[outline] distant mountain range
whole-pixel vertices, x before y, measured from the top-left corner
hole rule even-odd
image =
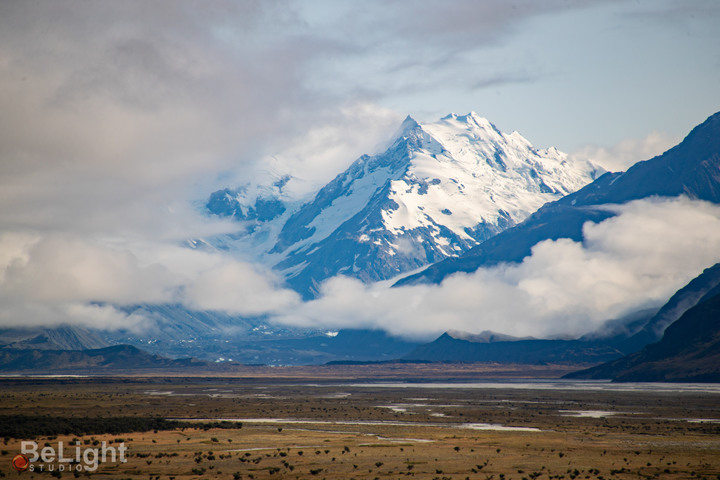
[[[61,326],[52,328],[41,327],[7,328],[0,329],[0,346],[16,349],[52,350],[79,350],[100,348],[108,346],[107,342],[103,339],[99,331],[76,326]]]
[[[554,148],[539,151],[518,133],[505,134],[485,119],[471,113],[464,116],[450,115],[435,123],[421,125],[408,116],[386,151],[377,155],[360,157],[346,170],[317,192],[313,199],[301,205],[289,205],[282,190],[289,179],[284,177],[269,187],[259,188],[225,189],[212,194],[205,208],[212,214],[245,221],[248,234],[204,240],[218,248],[246,252],[251,249],[285,275],[288,285],[309,298],[317,295],[321,281],[340,274],[371,282],[388,279],[443,259],[457,257],[482,241],[521,221],[542,205],[581,188],[605,171],[586,162],[572,160]]]
[[[336,331],[277,327],[257,318],[251,319],[238,318],[219,312],[201,312],[188,310],[180,305],[168,305],[152,306],[146,305],[126,309],[130,312],[145,315],[155,323],[152,329],[142,332],[92,330],[74,326],[18,328],[0,329],[0,351],[84,351],[119,345],[131,345],[145,351],[171,358],[193,357],[218,363],[233,362],[247,364],[292,365],[320,364],[333,361],[388,361],[403,356],[422,343],[391,336],[380,330],[347,329]]]
[[[462,332],[446,332],[434,341],[417,348],[401,359],[405,361],[446,362],[476,362],[542,364],[593,364],[617,358],[623,354],[614,347],[603,342],[592,342],[580,340],[545,339],[509,339],[497,341],[475,341]]]
[[[19,373],[58,373],[62,372],[75,373],[100,373],[104,372],[127,373],[139,370],[172,369],[182,370],[188,367],[204,367],[212,364],[189,358],[174,360],[150,354],[129,345],[117,345],[98,349],[72,350],[49,350],[6,348],[0,348],[0,371]]]

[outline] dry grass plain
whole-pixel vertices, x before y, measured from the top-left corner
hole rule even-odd
[[[123,434],[65,435],[37,438],[40,444],[104,441],[115,446],[123,440],[129,451],[127,463],[105,463],[95,472],[62,473],[63,478],[83,477],[156,480],[215,479],[369,479],[406,478],[433,479],[720,479],[720,392],[685,391],[671,387],[660,391],[554,388],[550,384],[459,385],[449,388],[420,382],[385,386],[340,380],[334,375],[321,378],[265,378],[251,378],[152,377],[148,378],[0,379],[0,415],[48,416],[48,423],[54,418],[157,417],[190,421],[184,428]],[[14,472],[10,459],[20,451],[20,438],[5,438],[0,458],[0,472],[12,478],[51,478],[49,472]],[[206,421],[232,420],[222,428],[207,428]]]

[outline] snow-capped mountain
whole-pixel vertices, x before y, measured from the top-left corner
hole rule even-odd
[[[661,155],[648,160],[637,162],[625,172],[606,173],[590,184],[566,197],[548,204],[534,213],[522,223],[484,242],[458,258],[448,258],[414,275],[403,278],[398,285],[426,283],[440,283],[444,278],[459,272],[473,272],[482,266],[489,266],[501,263],[517,263],[530,254],[533,246],[542,241],[552,239],[567,238],[577,242],[583,241],[583,226],[588,222],[598,223],[615,215],[607,206],[623,204],[635,200],[653,197],[673,197],[684,195],[689,198],[720,204],[720,111],[693,129],[682,142]]]
[[[307,296],[315,296],[322,281],[339,274],[355,277],[367,282],[388,279],[449,257],[458,256],[484,240],[521,221],[544,204],[577,190],[596,178],[601,171],[587,162],[572,161],[556,149],[538,150],[517,132],[506,135],[485,119],[472,112],[464,116],[450,115],[435,123],[422,125],[409,117],[403,123],[387,150],[374,156],[363,156],[319,191],[312,200],[290,211],[277,197],[257,197],[271,202],[273,216],[260,214],[262,208],[250,206],[241,192],[225,190],[213,193],[207,207],[211,212],[240,219],[274,223],[274,228],[260,228],[264,238],[254,244],[270,245],[272,237],[268,232],[283,223],[266,258],[285,274],[289,285]],[[221,241],[226,248],[249,242],[248,237]]]

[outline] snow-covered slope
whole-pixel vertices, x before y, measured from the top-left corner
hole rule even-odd
[[[645,161],[638,162],[623,173],[607,173],[588,185],[568,196],[544,206],[521,224],[494,237],[469,251],[460,258],[450,258],[430,266],[422,272],[402,279],[398,284],[405,285],[424,283],[439,283],[449,276],[461,272],[473,272],[482,266],[490,266],[502,263],[517,263],[530,254],[532,247],[542,241],[566,238],[578,242],[583,241],[583,226],[588,222],[598,223],[616,214],[606,206],[624,204],[630,201],[655,197],[675,197],[683,195],[689,198],[720,204],[720,111],[692,130],[682,142],[661,155]]]
[[[569,164],[566,155],[553,148],[546,150],[537,150],[517,132],[508,135],[499,131],[487,120],[472,113],[466,116],[449,115],[436,123],[423,126],[408,134],[418,136],[419,148],[412,152],[408,167],[402,178],[391,183],[390,199],[399,205],[397,209],[385,211],[383,218],[385,227],[396,235],[410,229],[442,225],[464,242],[475,243],[479,234],[466,231],[479,225],[493,233],[511,223],[520,221],[543,204],[581,188],[593,178],[595,169],[587,164]],[[447,255],[457,254],[457,248],[445,249]],[[435,238],[443,245],[443,235],[438,233]]]
[[[517,132],[505,135],[485,119],[472,113],[464,116],[450,115],[433,124],[420,125],[408,116],[388,149],[379,155],[361,157],[317,193],[313,200],[273,218],[284,222],[266,259],[275,259],[274,266],[285,273],[290,285],[307,296],[315,295],[322,281],[339,274],[353,276],[368,282],[387,279],[448,257],[458,256],[484,240],[521,221],[545,203],[559,198],[580,188],[595,179],[600,172],[592,164],[572,161],[556,149],[537,150]],[[269,245],[272,239],[266,227],[262,244]],[[247,243],[248,239],[236,238],[236,242]],[[224,246],[230,248],[233,244],[225,239]],[[223,193],[216,192],[213,196],[223,198]]]
[[[247,184],[235,189],[226,188],[212,193],[205,205],[206,211],[213,215],[231,218],[239,222],[237,234],[214,237],[208,240],[196,239],[192,241],[191,248],[215,248],[235,252],[256,261],[267,262],[267,254],[277,240],[280,231],[289,217],[301,204],[285,192],[285,186],[293,179],[289,175],[281,176],[268,174],[271,179],[265,184]]]

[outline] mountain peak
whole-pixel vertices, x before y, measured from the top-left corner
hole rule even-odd
[[[459,115],[453,112],[441,118],[441,121],[455,120],[459,122],[468,123],[472,121],[479,123],[489,122],[486,118],[479,116],[475,111],[471,111],[465,115]]]
[[[521,137],[500,132],[489,121],[472,112],[461,116],[452,114],[434,123],[418,124],[410,115],[406,118],[392,144],[384,153],[360,158],[319,192],[313,201],[300,208],[286,223],[273,250],[285,257],[274,267],[285,272],[291,286],[307,294],[308,285],[314,290],[325,279],[338,274],[353,276],[365,281],[384,280],[444,258],[458,256],[485,239],[522,220],[542,205],[580,188],[594,178],[594,167],[567,161],[564,152],[536,150]]]
[[[487,119],[478,115],[475,111],[470,111],[467,115],[457,116],[458,121],[462,121],[468,123],[472,122],[477,123],[490,123]]]
[[[412,131],[421,127],[419,123],[409,115],[408,115],[401,124],[395,134],[392,138],[395,139],[400,139],[407,136]]]
[[[401,127],[407,125],[413,127],[419,126],[419,125],[411,115],[407,115],[402,124],[401,123]]]
[[[482,137],[493,142],[503,142],[509,138],[514,138],[530,147],[530,142],[518,135],[513,134],[507,135],[502,132],[486,118],[479,116],[476,112],[472,111],[465,115],[459,115],[452,113],[444,117],[439,122],[432,124],[422,126],[424,127],[443,126],[454,130],[458,130],[466,132],[472,136],[478,137]]]

